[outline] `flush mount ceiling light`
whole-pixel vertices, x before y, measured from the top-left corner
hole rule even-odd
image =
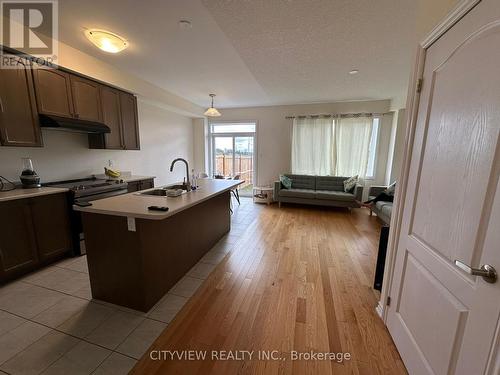
[[[212,117],[217,117],[221,116],[221,114],[213,105],[215,94],[209,94],[209,95],[211,98],[211,107],[206,110],[204,114],[205,116]]]
[[[354,69],[350,71],[349,72],[350,75],[355,75],[359,73],[359,70],[358,69]]]
[[[85,31],[85,35],[95,46],[104,51],[110,53],[116,53],[120,52],[128,47],[129,43],[126,39],[114,33],[108,31],[95,29],[89,29]]]

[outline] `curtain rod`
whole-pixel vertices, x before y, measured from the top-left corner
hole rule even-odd
[[[382,116],[392,113],[390,112],[387,112],[383,113],[349,113],[327,114],[316,114],[306,115],[288,116],[284,117],[287,119],[291,119],[300,118],[300,119],[307,118],[328,118],[332,117],[336,118],[365,117],[371,117]]]

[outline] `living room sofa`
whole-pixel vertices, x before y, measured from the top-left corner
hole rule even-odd
[[[370,214],[375,213],[380,220],[386,225],[390,225],[391,218],[393,205],[393,202],[379,201],[370,209]],[[370,186],[368,192],[369,200],[375,197],[385,190],[388,186]]]
[[[362,185],[356,185],[352,192],[345,193],[343,182],[350,177],[324,176],[316,176],[289,174],[284,175],[292,180],[292,185],[290,189],[286,189],[280,181],[275,182],[274,191],[274,198],[281,207],[281,203],[293,203],[314,205],[356,208],[360,207],[356,200],[361,201],[362,197],[363,189]]]

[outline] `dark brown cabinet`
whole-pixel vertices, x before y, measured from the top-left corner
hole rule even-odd
[[[33,81],[30,69],[23,65],[23,61],[19,60],[20,66],[16,69],[0,69],[0,144],[4,146],[42,147],[43,145],[39,124]]]
[[[105,143],[104,148],[109,149],[123,149],[123,137],[121,127],[120,102],[120,94],[118,90],[109,87],[101,86],[100,91],[102,112],[103,116],[103,123],[110,128],[111,132],[105,135],[104,141]]]
[[[136,150],[140,149],[139,134],[137,114],[137,104],[135,96],[124,92],[120,92],[120,102],[121,112],[122,128],[124,144],[124,148],[130,150]]]
[[[89,147],[99,149],[109,149],[140,150],[139,134],[137,112],[137,104],[136,97],[131,94],[108,87],[102,85],[101,90],[101,103],[103,118],[103,123],[110,128],[111,132],[104,135],[89,135]]]
[[[27,272],[35,268],[38,261],[38,255],[30,208],[27,200],[23,199],[4,202],[0,203],[0,281],[22,273]]]
[[[69,208],[66,194],[62,193],[31,198],[0,202],[0,282],[13,278],[35,269],[51,261],[56,260],[68,253],[72,247],[70,227]]]
[[[100,91],[100,87],[101,85],[96,82],[77,76],[71,74],[70,78],[74,112],[74,117],[79,119],[98,122],[102,122]]]
[[[38,68],[30,69],[25,67],[24,69],[0,69],[0,145],[7,146],[43,146],[42,137],[39,121],[39,114],[49,116],[83,120],[104,123],[111,129],[109,134],[89,134],[89,148],[102,149],[140,150],[137,104],[137,100],[134,95],[64,69],[56,69]]]
[[[152,179],[144,179],[146,180],[134,181],[130,182],[126,185],[128,185],[128,192],[134,192],[153,188],[154,186],[154,180]]]
[[[54,194],[38,197],[31,200],[31,210],[34,226],[34,231],[38,249],[38,255],[41,261],[48,260],[55,258],[62,254],[67,253],[71,248],[70,223],[68,203],[65,195],[59,194]]]
[[[54,69],[33,69],[36,96],[38,111],[41,114],[65,117],[74,117],[74,112],[70,74],[63,71]]]

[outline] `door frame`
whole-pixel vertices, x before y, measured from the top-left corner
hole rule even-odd
[[[404,206],[408,184],[408,180],[419,107],[421,85],[426,83],[422,81],[427,49],[429,48],[454,25],[482,1],[480,0],[462,0],[455,7],[419,44],[417,48],[416,57],[410,78],[406,104],[406,120],[407,127],[406,132],[402,167],[398,179],[395,195],[393,213],[390,224],[392,229],[389,235],[381,296],[376,309],[382,320],[387,326],[388,312],[387,306],[390,296],[395,268],[396,254],[401,230]],[[500,324],[497,324],[495,338],[492,344],[489,361],[486,373],[491,375],[500,369]]]
[[[219,136],[224,137],[241,137],[252,136],[254,139],[254,149],[253,160],[254,172],[253,177],[254,181],[251,183],[255,186],[258,186],[258,139],[259,125],[257,120],[221,120],[209,119],[208,124],[208,137],[207,141],[209,149],[209,169],[210,175],[214,175],[214,147],[215,137]],[[255,123],[255,132],[251,133],[246,132],[238,133],[212,133],[212,128],[210,127],[214,124],[218,124],[231,123],[237,124],[240,123]],[[233,140],[233,156],[234,154],[234,138]]]

